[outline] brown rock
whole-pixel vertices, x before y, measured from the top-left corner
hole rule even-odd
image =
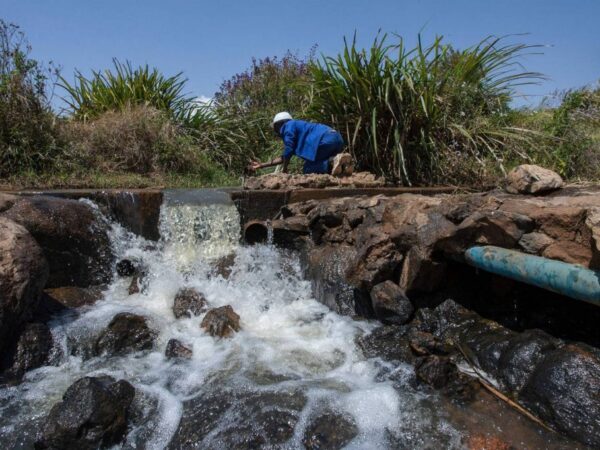
[[[177,319],[185,317],[190,318],[190,317],[199,315],[206,310],[206,306],[207,302],[204,296],[195,289],[193,288],[183,288],[178,291],[175,297],[173,307],[173,313]]]
[[[447,385],[456,374],[457,372],[456,366],[450,361],[449,357],[434,355],[430,355],[417,359],[415,366],[415,372],[418,379],[423,382],[437,389],[439,389]]]
[[[133,276],[133,277],[128,288],[128,293],[129,295],[133,295],[138,293],[141,292],[141,280],[142,276],[141,274],[137,274]]]
[[[170,359],[173,358],[191,359],[192,355],[193,355],[192,350],[176,339],[170,339],[167,344],[165,352],[165,356]]]
[[[85,203],[78,201],[46,196],[22,197],[14,206],[4,213],[4,216],[24,226],[36,240],[42,249],[50,269],[47,287],[77,286],[84,287],[106,283],[110,280],[112,274],[111,265],[113,256],[108,235],[108,224],[101,220],[92,207]]]
[[[53,301],[58,303],[67,308],[78,308],[84,306],[92,305],[102,298],[102,289],[98,287],[83,288],[74,286],[67,286],[65,287],[45,289],[44,293],[50,297]]]
[[[250,177],[245,180],[244,189],[250,190],[269,189],[277,190],[282,189],[321,188],[350,187],[362,188],[369,187],[381,187],[385,185],[385,180],[382,178],[376,178],[373,174],[366,172],[358,172],[350,176],[342,177],[336,177],[326,174],[306,174],[302,175],[279,173],[268,174],[256,177]]]
[[[374,286],[370,293],[373,309],[377,318],[387,324],[396,324],[401,325],[408,322],[414,311],[413,305],[399,286],[391,281],[387,280]]]
[[[230,336],[232,333],[240,330],[240,323],[239,325],[240,318],[229,304],[222,307],[210,309],[206,314],[201,323],[201,327],[207,331],[211,336],[226,337]]]
[[[0,193],[0,213],[5,211],[9,209],[18,201],[19,197],[15,195],[3,193]]]
[[[519,193],[524,194],[539,194],[549,192],[563,187],[563,180],[558,174],[550,170],[534,165],[520,165],[515,168],[508,174],[507,179],[508,184],[506,188],[508,192],[515,194]]]
[[[39,303],[42,291],[48,277],[48,266],[41,249],[25,228],[8,219],[0,217],[0,350],[10,343],[10,338],[14,339],[14,334],[22,323],[30,318]]]
[[[554,259],[573,264],[578,264],[587,267],[592,257],[592,251],[589,247],[570,241],[559,241],[551,244],[543,251],[542,256],[550,259]]]

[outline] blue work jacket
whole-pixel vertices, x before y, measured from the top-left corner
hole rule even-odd
[[[283,124],[280,131],[280,135],[283,140],[285,147],[282,157],[288,160],[293,154],[307,161],[315,161],[318,147],[322,137],[327,132],[332,129],[325,125],[317,123],[313,123],[300,120],[291,120]]]

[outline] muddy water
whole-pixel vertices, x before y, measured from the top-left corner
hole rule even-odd
[[[103,300],[75,314],[59,316],[50,324],[55,341],[53,365],[30,372],[22,385],[0,389],[0,440],[2,448],[31,448],[41,421],[71,383],[83,376],[108,375],[129,380],[138,390],[124,448],[195,448],[212,449],[249,448],[302,448],[309,431],[343,442],[351,449],[414,448],[464,448],[473,434],[497,436],[518,448],[573,448],[553,434],[545,433],[503,405],[484,395],[470,407],[456,405],[430,392],[416,387],[412,367],[363,358],[354,339],[370,331],[378,324],[336,315],[311,297],[310,284],[302,278],[297,257],[269,246],[239,246],[239,217],[234,207],[226,202],[171,202],[168,197],[161,210],[161,241],[157,245],[129,233],[114,223],[111,237],[117,256],[144,261],[147,274],[141,293],[128,295],[129,279],[118,279],[106,289]],[[86,359],[85,350],[116,313],[126,311],[147,317],[152,328],[159,332],[154,351],[119,357]],[[241,331],[228,339],[214,339],[200,328],[202,316],[176,320],[172,312],[173,298],[181,287],[193,287],[204,294],[212,308],[230,304],[241,317]],[[194,350],[192,360],[169,360],[163,355],[167,341],[175,337]],[[233,252],[236,259],[227,280],[214,272],[214,260]],[[315,432],[315,422],[325,427]]]

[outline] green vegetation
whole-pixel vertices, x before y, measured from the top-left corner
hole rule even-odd
[[[375,40],[369,51],[357,49],[355,42],[347,43],[343,52],[335,58],[327,58],[313,67],[315,97],[312,106],[319,118],[333,120],[333,125],[343,133],[360,169],[369,169],[391,180],[405,184],[465,183],[468,179],[480,179],[492,160],[502,168],[505,142],[524,138],[522,130],[513,128],[507,116],[514,86],[534,82],[540,74],[516,70],[518,57],[530,47],[504,44],[502,40],[489,38],[466,50],[457,51],[438,38],[427,48],[420,41],[415,49],[406,49],[401,38],[397,43],[387,44],[385,36]]]
[[[567,91],[556,105],[543,104],[535,110],[511,108],[516,86],[540,81],[541,75],[521,69],[521,57],[536,50],[532,47],[510,43],[505,39],[488,38],[472,47],[459,51],[438,38],[429,45],[421,43],[409,50],[400,38],[391,42],[385,35],[377,37],[369,49],[359,49],[355,41],[347,42],[338,56],[315,59],[313,51],[304,59],[288,53],[281,58],[254,59],[250,68],[225,81],[209,104],[200,104],[186,92],[186,80],[182,73],[166,77],[158,69],[115,61],[112,69],[93,72],[89,79],[77,70],[72,84],[54,69],[30,58],[30,47],[17,26],[0,22],[0,187],[189,187],[239,184],[249,159],[268,159],[281,153],[281,142],[270,129],[273,114],[286,109],[298,118],[326,122],[341,131],[360,168],[386,177],[390,182],[412,185],[449,184],[477,186],[496,184],[505,171],[522,162],[537,163],[553,169],[570,180],[600,180],[600,87]],[[57,115],[50,106],[49,94],[56,86],[68,106],[67,115]]]
[[[74,83],[70,84],[65,78],[60,77],[61,81],[60,86],[65,90],[67,95],[64,99],[71,110],[74,118],[81,120],[95,118],[108,111],[118,111],[140,105],[153,107],[171,115],[177,120],[184,120],[190,115],[194,106],[193,99],[185,95],[184,90],[186,79],[179,73],[171,77],[167,77],[160,73],[157,68],[150,69],[148,65],[133,68],[130,62],[120,63],[117,59],[113,59],[114,70],[94,71],[92,77],[88,79],[80,72],[76,70]]]

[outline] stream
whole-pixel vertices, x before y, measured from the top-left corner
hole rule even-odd
[[[142,260],[147,272],[140,292],[129,296],[130,278],[115,277],[98,303],[56,317],[49,323],[54,340],[51,365],[28,372],[22,384],[0,389],[0,440],[3,448],[32,449],[36,434],[51,407],[60,400],[67,387],[81,377],[105,375],[128,380],[136,389],[134,408],[123,448],[192,448],[215,449],[252,448],[303,448],[324,434],[332,442],[350,449],[418,448],[465,448],[471,430],[495,434],[527,448],[569,448],[568,443],[533,426],[524,418],[494,399],[480,400],[467,411],[432,391],[418,389],[412,366],[365,358],[356,343],[357,337],[370,333],[379,323],[337,315],[312,297],[310,282],[304,279],[297,255],[270,245],[245,246],[240,244],[240,218],[234,205],[224,201],[180,202],[167,196],[161,210],[160,225],[161,239],[158,243],[145,240],[112,223],[111,240],[117,259]],[[129,312],[146,317],[151,328],[158,332],[153,350],[112,357],[87,355],[85,349],[117,313]],[[194,288],[206,297],[209,308],[231,305],[240,318],[241,330],[229,338],[213,338],[200,327],[203,315],[176,320],[172,311],[174,295],[183,287]],[[168,340],[176,338],[194,351],[191,359],[166,359],[165,350]],[[215,261],[233,253],[235,258],[227,279],[215,270]],[[332,444],[314,448],[339,448]]]

